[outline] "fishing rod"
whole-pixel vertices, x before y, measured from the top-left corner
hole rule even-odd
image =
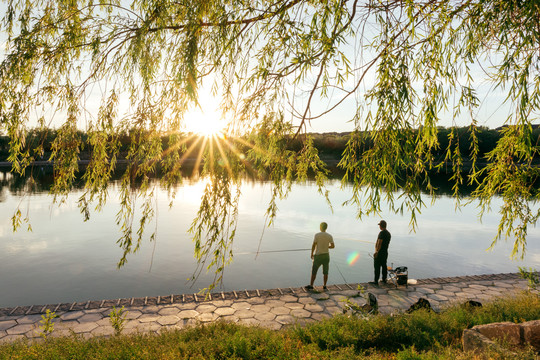
[[[292,249],[272,250],[263,251],[251,252],[243,252],[237,253],[234,255],[248,255],[264,253],[272,253],[287,252],[306,251],[311,250],[311,248],[307,248],[305,249]]]
[[[340,270],[340,269],[336,262],[332,262],[335,266],[339,273],[343,279],[346,285],[347,283],[348,285],[348,283],[344,276]]]

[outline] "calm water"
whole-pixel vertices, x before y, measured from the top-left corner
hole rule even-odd
[[[193,244],[187,231],[196,213],[204,184],[197,182],[179,188],[175,205],[169,210],[167,194],[163,191],[158,195],[157,242],[144,241],[139,252],[129,257],[127,265],[118,270],[116,266],[122,252],[115,243],[120,233],[114,221],[119,206],[114,186],[110,191],[110,199],[104,211],[92,214],[90,221],[84,222],[76,204],[81,192],[74,191],[63,206],[53,205],[50,196],[43,192],[24,197],[15,194],[5,185],[0,196],[0,307],[105,299],[192,293],[207,286],[212,277],[208,275],[200,277],[194,285],[186,281],[194,272]],[[540,268],[540,231],[536,228],[530,228],[527,255],[523,261],[510,260],[511,243],[500,242],[493,251],[486,251],[496,233],[498,221],[496,211],[500,201],[494,200],[495,213],[487,214],[479,223],[475,206],[471,205],[456,212],[452,198],[441,196],[433,206],[428,205],[418,217],[419,229],[414,233],[410,232],[408,215],[382,214],[392,235],[389,263],[409,266],[409,278],[466,275],[517,271],[518,266]],[[372,261],[368,254],[373,252],[380,216],[357,220],[354,208],[340,206],[350,195],[350,189],[340,190],[339,181],[328,185],[334,208],[333,214],[311,184],[296,184],[287,200],[279,202],[279,214],[274,226],[265,230],[260,251],[310,248],[313,236],[322,220],[329,224],[328,232],[334,236],[336,247],[331,254],[329,283],[366,282],[372,279]],[[264,215],[271,188],[269,184],[246,182],[243,186],[237,235],[234,245],[235,253],[234,262],[226,270],[222,290],[261,289],[304,285],[308,283],[311,262],[308,251],[262,253],[256,259],[255,254],[264,228]],[[11,216],[19,202],[23,211],[28,211],[33,231],[21,230],[14,234],[11,230]],[[315,285],[323,284],[320,273]],[[358,254],[356,262],[350,261]]]

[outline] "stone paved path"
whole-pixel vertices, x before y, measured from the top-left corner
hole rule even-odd
[[[113,307],[124,307],[126,314],[125,328],[123,333],[146,332],[158,332],[163,329],[179,329],[187,326],[219,320],[236,322],[249,325],[257,325],[277,330],[289,325],[297,323],[303,324],[330,317],[343,311],[346,298],[358,305],[366,304],[365,297],[359,296],[358,285],[362,286],[377,297],[380,312],[388,314],[405,311],[421,297],[427,298],[434,309],[439,310],[452,303],[473,300],[484,302],[527,289],[527,282],[515,274],[498,274],[445,278],[421,279],[415,284],[397,287],[389,284],[376,287],[366,284],[354,284],[330,285],[324,293],[321,287],[316,287],[316,291],[308,291],[304,288],[235,291],[224,293],[214,293],[207,299],[196,294],[95,301],[67,304],[5,308],[0,309],[0,342],[4,342],[27,338],[32,339],[40,338],[40,320],[48,308],[59,316],[54,320],[54,330],[50,336],[63,336],[75,333],[87,337],[112,335],[114,331],[111,325],[109,315]]]

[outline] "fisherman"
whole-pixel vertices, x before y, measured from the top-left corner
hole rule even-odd
[[[310,285],[305,286],[307,290],[313,289],[313,285],[316,278],[317,272],[320,266],[323,265],[323,282],[324,280],[323,289],[327,290],[327,283],[330,257],[329,254],[329,249],[333,249],[335,246],[332,236],[326,232],[328,226],[326,222],[322,222],[320,225],[320,233],[315,234],[313,244],[311,250],[311,258],[313,261],[311,279]]]
[[[374,282],[369,282],[369,284],[378,285],[379,278],[381,274],[381,267],[382,269],[382,278],[381,282],[386,284],[387,278],[387,267],[388,249],[391,238],[391,234],[387,229],[387,224],[385,220],[381,220],[378,224],[381,231],[379,232],[376,243],[375,247],[375,251],[373,255],[374,263]]]

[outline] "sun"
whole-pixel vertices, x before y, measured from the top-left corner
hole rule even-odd
[[[185,126],[186,132],[195,134],[199,136],[210,137],[221,137],[225,131],[227,124],[226,120],[221,117],[219,111],[213,110],[198,110],[193,112],[192,112],[186,117]]]
[[[226,126],[225,121],[216,118],[210,117],[200,117],[191,119],[186,122],[186,131],[200,136],[209,137],[213,137],[222,135],[224,131]]]

